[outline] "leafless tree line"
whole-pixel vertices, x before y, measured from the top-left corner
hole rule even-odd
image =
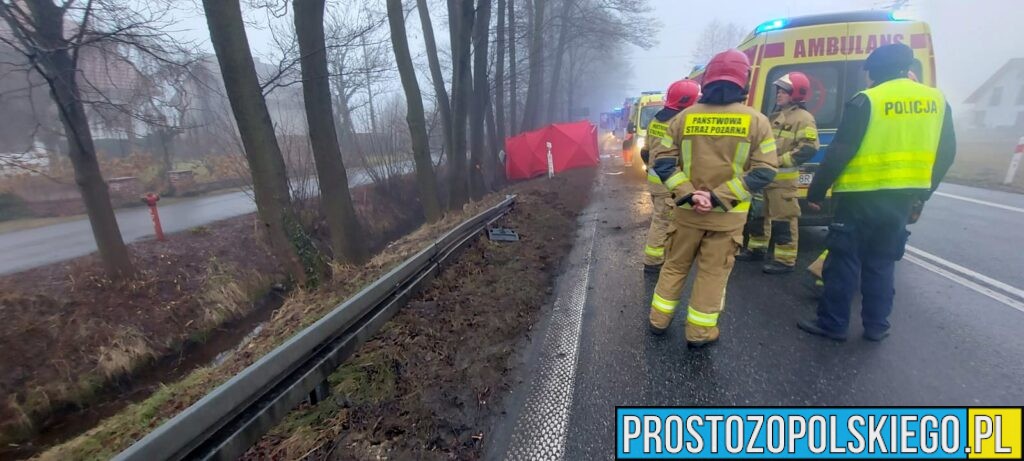
[[[135,121],[144,124],[157,145],[163,172],[173,169],[174,144],[185,134],[201,129],[236,134],[232,140],[243,152],[259,217],[271,247],[298,284],[316,283],[326,259],[296,216],[285,154],[296,139],[279,140],[267,102],[277,92],[300,88],[312,170],[300,179],[314,177],[330,233],[331,255],[340,261],[358,263],[368,257],[348,187],[346,159],[357,159],[374,180],[383,182],[412,166],[419,189],[419,203],[428,221],[438,220],[446,209],[457,209],[503,184],[504,169],[499,156],[504,138],[551,123],[584,116],[588,85],[607,63],[608,54],[621,53],[626,45],[648,46],[655,26],[645,0],[444,0],[385,0],[381,4],[343,0],[209,0],[201,2],[217,64],[215,68],[193,46],[170,35],[174,2],[121,0],[0,0],[0,16],[12,33],[0,35],[2,44],[18,52],[22,70],[48,91],[59,113],[60,127],[101,255],[111,277],[126,277],[134,273],[130,256],[121,238],[99,164],[88,117],[94,114],[117,119],[131,131]],[[273,67],[261,79],[246,34],[243,7],[267,11],[280,20],[274,27]],[[208,90],[226,95],[227,107],[206,107],[206,112],[231,114],[225,119],[198,120],[188,115],[209,101]],[[85,52],[117,64],[94,66],[107,72],[85,72],[80,59]],[[419,25],[423,48],[411,46],[406,33]],[[396,96],[391,85],[397,73],[404,98]],[[430,9],[447,13],[446,21],[435,21]],[[447,34],[438,34],[433,23],[448,27]],[[404,111],[405,127],[395,129]],[[144,78],[144,82],[122,82],[126,78]]]

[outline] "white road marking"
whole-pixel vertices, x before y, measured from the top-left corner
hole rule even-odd
[[[537,373],[532,381],[529,393],[514,428],[509,448],[505,455],[505,460],[562,460],[565,456],[565,446],[574,391],[583,311],[586,300],[596,232],[597,218],[585,223],[584,240],[589,239],[579,261],[560,283],[568,283],[568,290],[556,300],[552,315],[552,321],[545,336]]]
[[[980,281],[1014,295],[1024,301],[1024,291],[1008,284],[994,279],[962,266],[907,244],[906,250],[916,255],[930,260],[938,264],[942,265]]]
[[[1013,299],[1001,293],[995,291],[947,270],[937,266],[927,261],[920,259],[915,256],[909,254],[904,256],[904,260],[911,262],[942,276],[961,285],[993,299],[1017,310],[1024,313],[1024,303]]]
[[[915,247],[908,245],[906,248],[907,252],[904,259],[966,287],[1002,303],[1024,313],[1024,291],[1018,288],[987,276]]]
[[[1024,208],[1015,207],[981,200],[935,191],[933,195],[937,195],[958,200],[974,203],[987,206],[1016,212],[1020,213],[1024,213]]]

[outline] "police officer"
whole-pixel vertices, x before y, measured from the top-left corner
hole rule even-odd
[[[776,111],[769,117],[778,148],[780,168],[774,182],[767,187],[763,193],[764,205],[764,219],[751,221],[748,249],[743,249],[736,257],[740,260],[762,260],[771,240],[775,241],[773,259],[762,268],[767,274],[779,274],[793,272],[796,262],[798,247],[800,206],[797,199],[799,166],[812,158],[817,152],[819,146],[815,119],[804,105],[810,94],[810,81],[802,72],[790,72],[774,82],[776,89]]]
[[[750,204],[751,195],[771,183],[775,176],[778,160],[770,123],[764,115],[745,105],[750,68],[748,56],[736,50],[728,50],[714,56],[707,65],[703,79],[702,95],[699,102],[670,120],[666,134],[658,144],[650,146],[655,173],[672,193],[678,206],[673,213],[665,249],[665,259],[651,304],[650,329],[658,335],[667,329],[677,309],[682,307],[686,314],[685,334],[688,346],[699,347],[715,342],[719,338],[718,319],[723,308],[726,286],[742,236],[742,230]],[[678,306],[685,281],[693,262],[697,262],[697,273],[688,305]]]
[[[644,272],[649,273],[657,273],[661,268],[664,258],[664,246],[674,204],[671,194],[651,167],[648,146],[658,144],[666,134],[669,121],[683,110],[696,102],[700,93],[700,86],[696,81],[684,79],[672,83],[667,90],[665,107],[656,114],[648,127],[646,144],[641,150],[641,158],[648,167],[648,182],[653,205],[652,219],[647,235],[644,251]]]
[[[798,326],[809,333],[837,340],[846,340],[851,302],[858,288],[862,295],[864,338],[879,342],[888,336],[890,324],[887,319],[893,307],[895,261],[902,258],[909,234],[906,225],[916,204],[928,199],[952,164],[955,154],[955,139],[950,108],[941,92],[906,78],[914,59],[911,49],[902,43],[879,47],[864,62],[872,86],[852,98],[846,105],[843,119],[808,192],[809,207],[819,209],[827,189],[832,186],[835,214],[826,242],[828,254],[823,267],[824,291],[818,305],[816,318],[798,321]]]

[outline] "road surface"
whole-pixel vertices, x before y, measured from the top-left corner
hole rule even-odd
[[[89,254],[97,250],[88,219],[76,220],[30,229],[0,234],[0,274],[12,273]],[[165,233],[179,232],[201,225],[257,211],[255,204],[247,191],[237,191],[215,195],[183,200],[167,205],[159,206],[161,222]],[[147,207],[116,210],[116,215],[123,239],[127,243],[154,237],[154,231]],[[354,170],[349,173],[350,188],[370,183],[370,177],[362,170]],[[317,187],[314,179],[310,187]]]
[[[537,329],[527,357],[526,378],[512,396],[507,415],[494,435],[493,456],[508,459],[609,459],[615,452],[615,406],[646,405],[700,406],[833,405],[1019,405],[1024,403],[1024,334],[1024,254],[1014,244],[1024,224],[1024,196],[946,184],[928,204],[921,221],[913,226],[907,257],[897,264],[897,291],[891,337],[879,344],[862,340],[857,304],[848,342],[838,343],[797,330],[796,321],[815,312],[804,272],[772,277],[761,274],[759,263],[738,263],[728,286],[726,309],[721,318],[722,338],[718,344],[699,351],[686,350],[683,332],[685,310],[662,338],[650,335],[647,328],[649,302],[657,278],[642,274],[642,249],[651,206],[641,174],[618,174],[622,163],[606,159],[591,202],[581,219],[576,244],[556,287],[556,299],[549,318]],[[823,248],[824,228],[805,228],[801,232],[800,267],[805,267]]]

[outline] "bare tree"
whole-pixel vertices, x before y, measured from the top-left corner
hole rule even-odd
[[[518,44],[517,35],[517,24],[515,13],[515,6],[516,0],[508,0],[508,19],[509,27],[508,40],[509,62],[509,116],[508,120],[509,134],[514,135],[519,133],[518,114],[518,92],[517,81],[519,77],[517,71],[517,65],[516,48]]]
[[[473,94],[470,111],[470,144],[471,158],[469,174],[471,195],[475,200],[480,198],[488,191],[490,181],[489,170],[485,171],[485,162],[486,150],[484,129],[485,125],[486,110],[490,97],[490,86],[488,75],[489,30],[491,14],[490,0],[478,0],[473,35]]]
[[[50,0],[5,0],[0,3],[0,15],[12,33],[13,38],[0,36],[0,41],[27,59],[28,64],[45,81],[55,105],[68,143],[68,152],[100,255],[107,272],[111,277],[120,278],[130,276],[134,271],[128,249],[123,242],[110,199],[109,191],[101,173],[85,105],[81,83],[89,78],[80,72],[80,58],[86,48],[102,54],[110,48],[122,48],[156,57],[164,53],[159,41],[167,36],[161,30],[161,12],[158,6],[153,7],[146,16],[135,13],[125,3],[112,0],[67,1],[57,4]],[[110,107],[116,107],[111,100]]]
[[[449,188],[449,207],[459,209],[469,200],[469,187],[466,168],[466,133],[469,103],[472,96],[471,47],[474,17],[474,6],[472,0],[448,0],[448,6],[452,52],[452,147],[448,154]]]
[[[530,27],[529,44],[529,76],[527,92],[523,112],[522,131],[533,130],[539,126],[540,120],[542,99],[545,91],[544,84],[545,65],[544,32],[545,13],[547,0],[533,0],[532,17]]]
[[[570,17],[573,11],[573,0],[562,0],[562,11],[559,17],[558,38],[555,48],[555,59],[552,72],[551,89],[552,93],[558,92],[563,64],[563,59],[566,53],[566,48],[569,37],[569,30],[572,24]],[[556,122],[556,112],[561,99],[553,96],[547,100],[547,110],[545,120],[549,122]]]
[[[692,64],[695,66],[702,66],[706,64],[711,57],[720,52],[738,46],[746,35],[746,31],[738,25],[734,23],[724,23],[716,18],[704,27],[691,55]]]
[[[217,56],[227,94],[241,137],[253,182],[253,190],[259,216],[265,228],[272,249],[292,277],[301,284],[311,282],[310,276],[316,276],[318,263],[316,251],[290,207],[290,199],[285,164],[258,78],[246,35],[239,0],[202,0],[212,44]]]
[[[294,0],[295,28],[299,46],[303,92],[309,135],[318,176],[321,201],[328,224],[332,245],[336,259],[357,263],[364,261],[367,255],[366,249],[361,243],[364,237],[351,199],[345,166],[342,158],[333,116],[332,101],[328,71],[324,21],[325,0]]]
[[[431,19],[426,0],[417,0],[417,6],[424,38],[430,72],[435,95],[435,102],[444,131],[445,149],[450,154],[454,149],[451,105],[442,72]]]
[[[515,0],[498,0],[497,7],[497,19],[496,42],[495,48],[496,54],[495,77],[495,93],[493,111],[493,116],[495,120],[495,127],[494,136],[502,146],[506,135],[505,120],[505,84],[506,78],[505,71],[506,33],[506,1],[513,2]]]
[[[427,222],[435,222],[441,218],[441,211],[438,199],[437,185],[430,154],[430,149],[422,98],[416,76],[406,34],[405,18],[401,0],[387,0],[389,22],[394,53],[406,97],[407,113],[406,117],[410,132],[420,198]]]

